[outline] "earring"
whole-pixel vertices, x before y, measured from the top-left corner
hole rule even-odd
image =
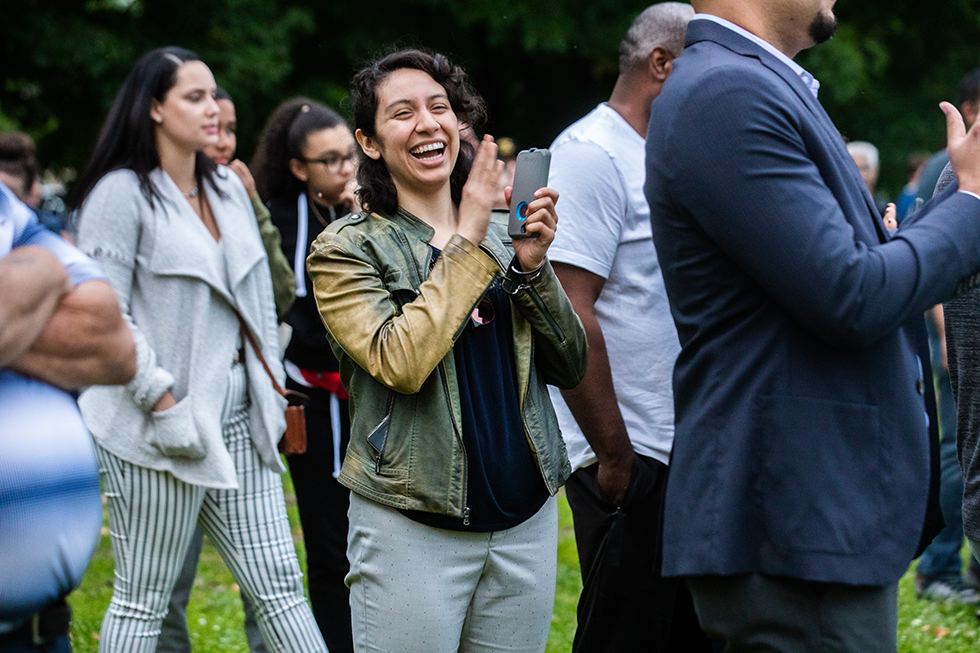
[[[162,124],[163,120],[162,121],[162,117],[157,117],[153,119],[156,124]]]
[[[322,192],[317,192],[317,196],[318,198],[322,198],[323,196]]]

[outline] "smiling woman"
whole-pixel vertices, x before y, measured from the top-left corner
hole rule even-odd
[[[239,176],[209,160],[201,150],[218,143],[218,109],[212,72],[193,52],[173,47],[150,51],[137,61],[116,98],[72,203],[79,212],[78,246],[101,264],[116,292],[137,345],[137,376],[126,386],[89,388],[78,401],[93,438],[107,501],[115,567],[114,593],[99,638],[100,651],[153,652],[171,591],[198,522],[218,547],[242,590],[255,605],[259,626],[270,651],[327,651],[303,595],[302,578],[291,539],[279,473],[284,470],[275,447],[284,428],[283,403],[269,377],[274,373],[281,379],[271,281],[251,204]],[[243,342],[257,343],[273,370],[267,374],[255,350]],[[241,529],[242,520],[262,522],[262,529]]]
[[[570,473],[569,465],[545,383],[571,388],[583,377],[586,360],[585,333],[545,257],[556,228],[555,191],[542,187],[530,205],[527,230],[533,237],[512,244],[503,225],[490,221],[503,169],[492,137],[485,137],[477,149],[460,138],[460,124],[479,125],[484,104],[467,86],[465,73],[440,55],[410,49],[389,55],[358,73],[351,85],[356,137],[362,149],[358,178],[363,211],[329,225],[315,241],[308,263],[318,308],[350,396],[351,438],[338,481],[351,490],[347,552],[355,650],[543,652],[549,630],[555,589],[557,521],[554,495]]]

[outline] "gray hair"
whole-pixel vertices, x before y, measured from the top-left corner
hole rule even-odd
[[[863,156],[866,160],[870,168],[875,170],[879,169],[879,161],[880,157],[878,148],[871,143],[866,141],[853,141],[846,144],[848,152],[853,156]]]
[[[665,2],[652,5],[643,11],[633,22],[619,46],[620,57],[619,64],[621,73],[643,64],[649,54],[655,47],[660,46],[669,51],[674,57],[679,56],[684,47],[687,25],[696,12],[689,4],[677,2]]]

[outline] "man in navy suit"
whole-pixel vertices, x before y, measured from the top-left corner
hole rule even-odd
[[[925,521],[930,471],[922,369],[908,325],[929,307],[975,282],[980,254],[980,130],[965,131],[959,112],[946,103],[949,154],[960,181],[889,239],[873,201],[836,128],[817,100],[818,82],[791,59],[802,50],[829,38],[835,30],[834,0],[692,0],[699,14],[689,25],[685,48],[653,109],[647,140],[647,197],[651,206],[653,235],[682,349],[674,371],[676,430],[665,508],[663,572],[687,578],[704,630],[728,642],[730,651],[896,651],[897,583],[916,552]]]

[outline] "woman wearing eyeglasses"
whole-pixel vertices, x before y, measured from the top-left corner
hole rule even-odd
[[[262,134],[252,165],[258,192],[266,201],[274,223],[281,233],[283,252],[292,264],[297,287],[296,300],[284,319],[292,328],[292,335],[285,353],[286,387],[306,393],[311,399],[306,407],[307,449],[303,454],[286,455],[294,485],[307,554],[308,586],[314,616],[331,653],[352,652],[349,593],[343,581],[349,567],[346,555],[347,513],[350,493],[336,481],[349,437],[348,397],[340,381],[337,360],[331,352],[316,305],[305,263],[312,243],[326,226],[350,212],[354,199],[348,187],[354,176],[356,144],[348,126],[334,110],[301,96],[284,102],[271,115]]]
[[[317,300],[352,401],[352,435],[339,481],[351,489],[348,555],[355,651],[503,651],[537,653],[544,651],[551,620],[556,574],[557,518],[555,495],[571,469],[545,384],[574,388],[584,374],[587,356],[586,335],[545,256],[556,230],[555,190],[540,188],[527,210],[527,238],[512,243],[503,224],[490,219],[499,192],[502,167],[493,138],[486,137],[475,147],[460,137],[461,123],[475,125],[483,115],[483,101],[467,86],[465,73],[441,55],[410,49],[388,55],[357,74],[351,88],[357,139],[363,151],[358,170],[359,195],[365,210],[329,226],[315,242],[308,262]]]

